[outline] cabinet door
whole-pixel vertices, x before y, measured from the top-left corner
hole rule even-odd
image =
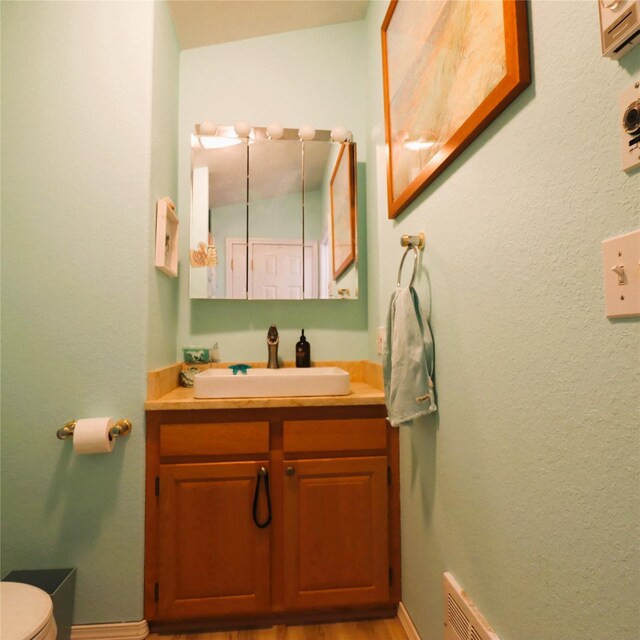
[[[158,609],[159,619],[193,618],[266,611],[270,604],[270,527],[260,529],[254,522],[252,511],[259,470],[266,463],[249,461],[196,464],[161,465],[159,515],[159,560]],[[266,498],[263,479],[259,485],[258,522],[266,520]]]
[[[286,607],[290,609],[307,609],[383,603],[389,599],[389,571],[387,481],[387,457],[373,457],[284,461],[284,590]]]

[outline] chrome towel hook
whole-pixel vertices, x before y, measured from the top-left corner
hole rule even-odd
[[[399,268],[397,278],[397,287],[401,288],[401,277],[403,265],[407,255],[410,250],[413,250],[414,254],[414,261],[412,275],[408,286],[412,287],[417,272],[418,256],[418,249],[423,250],[425,243],[425,234],[421,232],[416,235],[402,235],[400,242],[401,246],[406,247],[405,251],[402,257]]]

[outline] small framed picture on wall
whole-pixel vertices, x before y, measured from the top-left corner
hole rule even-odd
[[[170,277],[177,277],[178,265],[178,238],[179,220],[175,211],[175,206],[169,197],[165,197],[158,200],[156,206],[156,242],[155,267]]]

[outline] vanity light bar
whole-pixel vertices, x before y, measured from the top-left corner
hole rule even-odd
[[[233,139],[237,140],[238,136],[233,125],[220,125],[215,128],[215,132],[209,125],[199,124],[195,124],[195,136],[192,137],[192,146],[194,146],[195,138],[220,138]],[[250,127],[249,134],[249,138],[253,140],[270,140],[266,127]],[[277,140],[300,141],[299,129],[287,128],[282,128],[282,136]],[[328,130],[316,129],[313,140],[324,142],[332,141],[332,131]],[[340,133],[344,132],[346,142],[352,142],[352,132],[343,129]],[[333,130],[334,134],[340,127]]]

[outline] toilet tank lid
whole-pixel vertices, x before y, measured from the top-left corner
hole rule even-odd
[[[0,582],[0,605],[1,609],[0,622],[0,638],[16,640],[30,640],[46,625],[52,615],[52,600],[46,592],[34,586],[21,583],[7,582]]]

